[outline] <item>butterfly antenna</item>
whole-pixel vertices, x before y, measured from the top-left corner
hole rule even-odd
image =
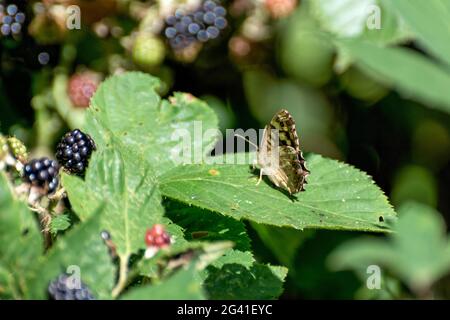
[[[253,146],[258,150],[259,149],[258,145],[257,145],[245,137],[239,134],[236,134],[235,132],[234,136],[237,137],[241,138],[242,139],[247,142]]]

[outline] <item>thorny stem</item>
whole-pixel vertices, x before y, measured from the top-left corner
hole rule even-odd
[[[35,201],[31,201],[31,205],[30,210],[37,212],[39,214],[39,218],[43,235],[44,235],[45,248],[48,249],[52,246],[53,240],[50,230],[50,226],[52,219],[52,215],[54,210],[60,201],[63,198],[65,190],[62,187],[58,192],[53,195],[48,197],[50,201],[49,202],[46,209],[39,204],[39,200]]]
[[[115,298],[122,292],[125,287],[126,287],[127,283],[128,265],[129,255],[127,255],[123,257],[119,256],[120,261],[119,268],[119,278],[117,284],[113,290],[112,293],[112,297]]]

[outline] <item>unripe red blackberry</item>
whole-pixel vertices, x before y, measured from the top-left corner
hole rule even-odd
[[[24,175],[23,176],[24,180],[30,183],[31,185],[39,187],[46,191],[47,194],[50,194],[56,191],[59,183],[58,174],[59,166],[57,162],[48,158],[44,157],[39,159],[34,159],[25,164],[23,171]]]
[[[69,98],[75,107],[84,108],[89,107],[91,97],[93,96],[99,84],[100,80],[96,74],[92,72],[85,72],[73,75],[69,80],[68,89]]]
[[[78,175],[83,176],[88,165],[92,151],[96,150],[96,146],[92,138],[78,129],[76,129],[65,134],[57,146],[56,153],[56,157],[61,165],[68,171]]]
[[[148,247],[155,247],[160,248],[165,247],[170,245],[171,241],[170,236],[165,229],[163,225],[159,224],[155,224],[151,229],[148,229],[145,235],[145,241]]]
[[[71,280],[70,276],[64,273],[50,283],[48,287],[48,291],[50,299],[55,300],[96,300],[92,294],[87,285],[82,282],[77,283]]]

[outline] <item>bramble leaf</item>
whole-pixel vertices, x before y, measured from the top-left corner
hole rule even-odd
[[[163,195],[191,205],[217,212],[234,218],[238,220],[247,219],[258,223],[300,229],[308,228],[321,229],[355,230],[377,232],[384,232],[390,230],[386,222],[395,217],[395,213],[384,194],[366,174],[349,165],[315,155],[309,155],[307,159],[307,164],[311,172],[305,192],[301,192],[292,197],[282,192],[265,179],[265,183],[256,186],[258,175],[250,170],[249,165],[231,165],[227,164],[207,165],[187,165],[178,167],[168,172],[160,178],[160,187]]]
[[[5,175],[0,171],[0,298],[5,299],[19,299],[24,297],[28,292],[28,287],[27,280],[36,264],[36,260],[43,253],[43,240],[32,212],[28,209],[26,204],[21,202],[15,198]]]

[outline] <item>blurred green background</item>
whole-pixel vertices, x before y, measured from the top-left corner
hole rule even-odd
[[[437,212],[450,225],[450,1],[358,0],[237,0],[220,2],[227,10],[228,27],[213,41],[176,52],[168,45],[161,28],[167,10],[182,5],[185,1],[89,0],[65,0],[21,1],[2,1],[2,20],[9,4],[15,4],[26,16],[20,34],[0,36],[0,131],[4,134],[15,135],[26,143],[33,155],[50,155],[60,135],[68,129],[77,127],[84,119],[83,97],[91,93],[79,90],[87,83],[92,92],[101,80],[110,75],[130,70],[140,70],[160,77],[164,83],[160,93],[165,97],[176,91],[188,92],[207,101],[219,116],[221,128],[262,128],[277,110],[285,107],[294,115],[303,149],[347,162],[371,175],[388,196],[396,210],[413,201]],[[397,298],[422,295],[423,291],[417,290],[393,270],[383,277],[386,287],[376,293],[364,288],[364,278],[351,271],[333,271],[326,259],[342,243],[362,235],[355,233],[324,231],[294,231],[255,225],[247,225],[259,260],[287,265],[291,269],[283,298]],[[68,9],[71,5],[79,6],[81,15],[81,29],[67,29]],[[430,281],[444,288],[436,291],[448,297],[449,279],[439,277]]]

